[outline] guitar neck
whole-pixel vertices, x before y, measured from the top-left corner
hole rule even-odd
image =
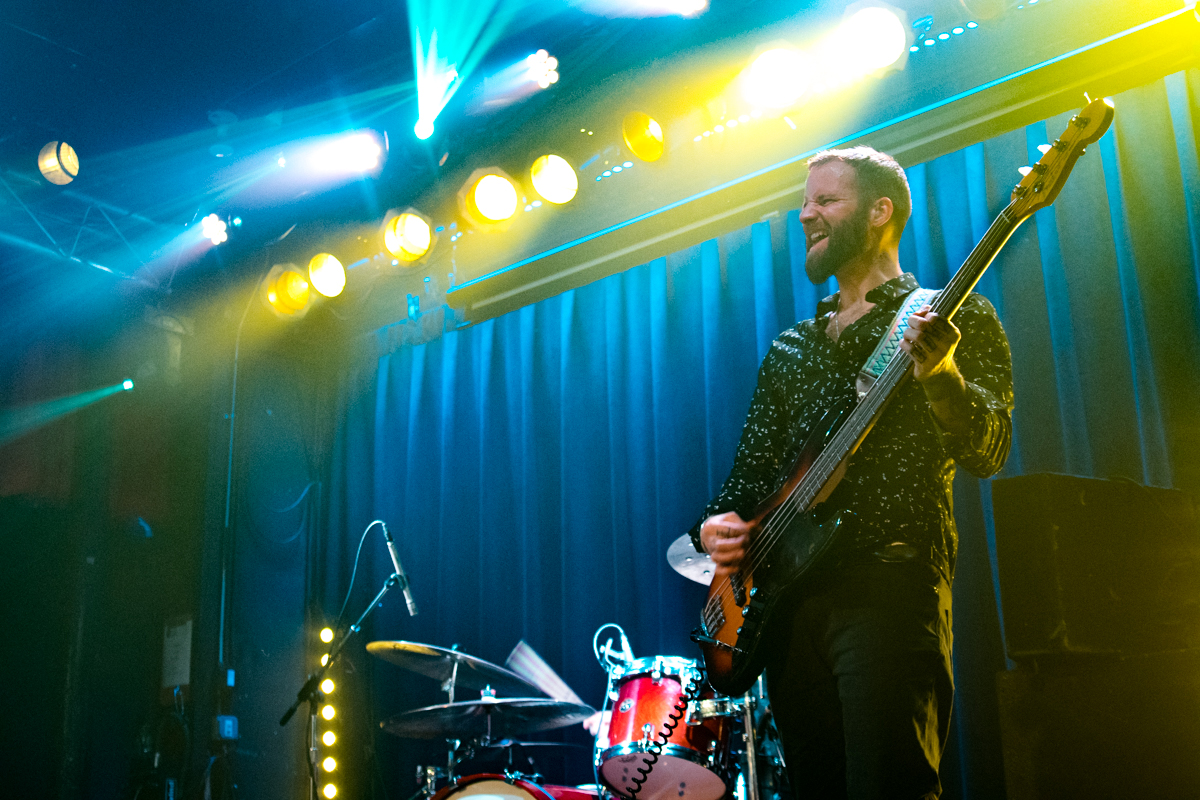
[[[809,507],[842,462],[855,451],[885,408],[896,390],[909,376],[912,366],[911,356],[898,348],[886,368],[828,443],[805,476],[794,489],[793,496],[801,508]],[[934,312],[948,319],[953,317],[1007,241],[1028,215],[1022,215],[1015,211],[1015,201],[1002,211],[945,288],[936,295],[931,305]]]

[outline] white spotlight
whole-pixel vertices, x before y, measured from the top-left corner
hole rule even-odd
[[[414,133],[418,139],[424,140],[429,138],[434,133],[434,126],[432,121],[423,118],[418,120],[414,126]]]
[[[376,169],[380,165],[383,152],[381,145],[372,133],[355,133],[337,139],[320,148],[315,155],[316,164],[324,171],[342,173],[362,173]]]
[[[226,223],[214,213],[202,219],[201,223],[203,236],[211,241],[213,245],[218,245],[228,239]]]

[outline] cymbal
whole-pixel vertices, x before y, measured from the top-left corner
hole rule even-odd
[[[513,695],[524,697],[540,695],[540,690],[513,672],[484,660],[458,651],[431,645],[402,641],[376,641],[368,644],[366,649],[369,653],[406,669],[429,677],[443,683],[454,675],[456,689],[481,690],[489,686],[499,694]]]
[[[488,737],[492,740],[511,738],[522,734],[553,729],[581,722],[596,712],[588,706],[544,698],[494,698],[484,697],[476,700],[418,708],[392,717],[380,723],[384,730],[400,737],[416,739],[440,739],[444,738],[467,739]]]
[[[710,556],[706,553],[697,552],[688,533],[673,541],[667,552],[667,561],[674,570],[690,580],[706,585],[711,583],[715,568]]]

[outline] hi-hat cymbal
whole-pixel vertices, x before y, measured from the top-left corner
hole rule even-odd
[[[667,553],[667,561],[673,569],[690,580],[706,585],[711,583],[715,568],[710,556],[706,553],[697,552],[688,534],[684,534],[673,542],[669,547]]]
[[[366,649],[369,653],[404,668],[429,677],[445,684],[453,675],[457,689],[480,690],[489,686],[499,694],[529,697],[542,694],[539,689],[511,671],[487,661],[458,651],[426,644],[402,641],[376,641],[368,644]]]
[[[553,729],[581,722],[596,712],[588,706],[542,698],[494,698],[484,697],[476,700],[426,707],[402,713],[380,723],[384,730],[400,737],[418,739],[474,739],[487,737],[491,740],[506,739],[523,734]]]

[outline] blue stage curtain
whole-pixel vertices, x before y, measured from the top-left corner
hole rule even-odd
[[[663,558],[668,545],[690,527],[730,466],[760,361],[777,331],[807,316],[832,286],[812,287],[803,273],[804,245],[795,210],[428,343],[374,354],[347,371],[333,464],[324,606],[333,615],[341,600],[360,531],[377,516],[396,532],[422,613],[410,621],[398,599],[386,605],[368,629],[370,638],[408,639],[449,646],[501,663],[517,639],[527,639],[589,703],[601,701],[603,675],[592,657],[592,632],[605,621],[623,624],[638,655],[696,655],[688,639],[704,590],[672,573]],[[1200,490],[1200,180],[1195,122],[1200,76],[1191,70],[1117,96],[1116,125],[1084,156],[1057,202],[1022,227],[977,288],[995,304],[1011,339],[1016,385],[1014,444],[1005,477],[1049,470]],[[994,674],[1004,668],[988,482],[960,475],[955,492],[962,547],[955,584],[956,725],[942,775],[947,797],[1003,798]],[[1068,122],[1064,114],[909,169],[915,209],[901,248],[902,265],[927,286],[942,287],[1005,203],[1019,172]],[[420,702],[439,702],[433,683],[365,659],[370,713],[379,719]],[[382,545],[372,539],[360,578],[376,587],[390,570]],[[397,777],[396,797],[410,792],[408,771]],[[407,745],[388,740],[404,764]]]

